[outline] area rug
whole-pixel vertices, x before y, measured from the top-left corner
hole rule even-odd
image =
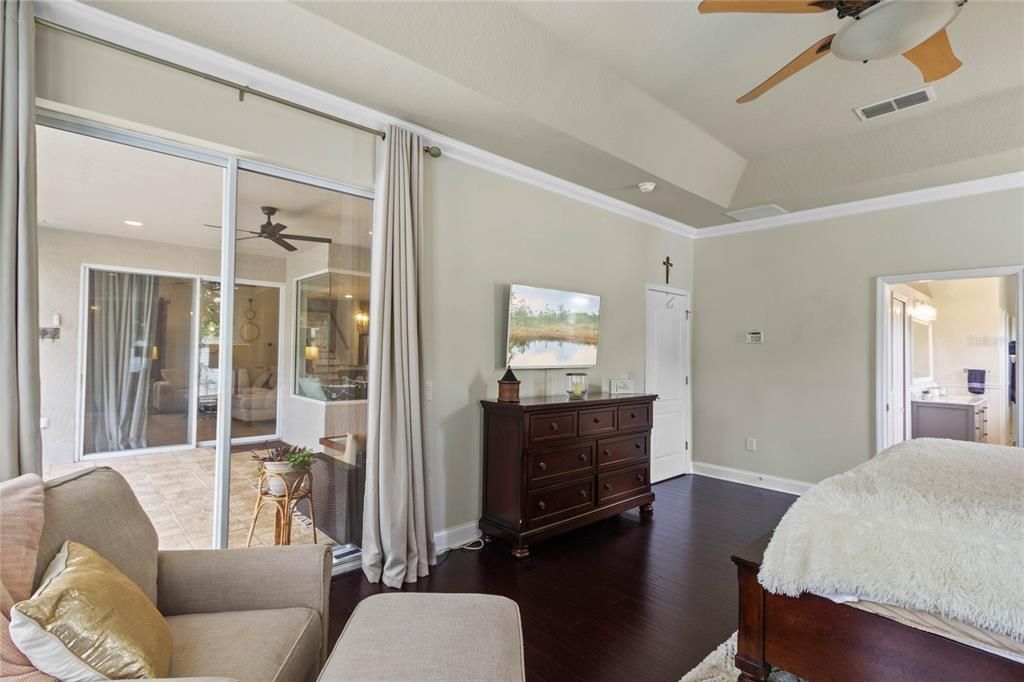
[[[735,682],[740,672],[734,665],[737,636],[735,632],[730,638],[721,644],[695,667],[682,678],[680,682]],[[769,678],[769,682],[805,682],[800,678],[782,670],[773,670]]]

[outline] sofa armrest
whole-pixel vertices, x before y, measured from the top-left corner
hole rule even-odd
[[[328,628],[328,611],[331,570],[331,554],[327,546],[317,544],[217,550],[165,550],[159,552],[157,582],[158,609],[165,616],[197,613],[302,607],[310,608],[320,614],[322,635],[321,662],[325,659]]]

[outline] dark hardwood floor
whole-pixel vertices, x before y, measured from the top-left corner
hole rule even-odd
[[[530,558],[518,561],[498,542],[478,552],[454,551],[443,555],[427,579],[406,587],[406,591],[487,593],[506,596],[518,602],[522,617],[528,680],[677,680],[737,628],[737,577],[729,555],[775,527],[795,496],[693,475],[656,484],[655,518],[644,522],[635,510],[532,546]],[[368,583],[359,572],[337,577],[331,586],[331,640],[332,646],[357,603],[368,596],[388,589]]]

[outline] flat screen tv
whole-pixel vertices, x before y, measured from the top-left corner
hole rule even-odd
[[[582,368],[595,366],[597,361],[600,303],[600,296],[513,284],[510,288],[507,345],[507,364],[516,369]]]

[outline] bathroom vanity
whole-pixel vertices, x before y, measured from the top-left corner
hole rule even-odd
[[[912,401],[912,419],[911,432],[913,438],[930,437],[979,442],[988,442],[988,405],[985,396],[971,396],[969,397],[947,397]]]

